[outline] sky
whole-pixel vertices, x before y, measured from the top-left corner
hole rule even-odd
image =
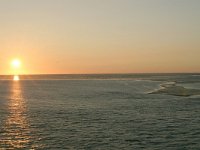
[[[18,58],[21,62],[20,74],[63,74],[86,73],[144,73],[189,72],[200,72],[200,0],[0,0],[0,74],[13,74],[14,71],[10,64],[12,60]]]

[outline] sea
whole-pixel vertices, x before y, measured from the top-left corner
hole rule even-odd
[[[200,150],[200,74],[191,73],[189,74],[84,74],[52,75],[21,75],[19,81],[13,81],[13,76],[0,76],[0,150],[30,149],[35,150],[97,150],[180,150]]]

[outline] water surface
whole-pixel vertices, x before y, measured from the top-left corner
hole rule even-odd
[[[3,149],[90,149],[168,149],[200,149],[199,141],[200,137],[200,95],[182,96],[176,96],[165,93],[149,94],[149,92],[157,90],[164,84],[173,82],[177,85],[189,89],[199,89],[200,76],[193,74],[119,74],[117,75],[60,75],[38,76],[23,76],[20,81],[16,82],[9,80],[9,77],[1,76],[0,85],[0,148]]]

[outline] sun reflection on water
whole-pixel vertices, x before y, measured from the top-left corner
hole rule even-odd
[[[20,148],[24,148],[28,146],[30,142],[30,136],[29,123],[27,119],[27,112],[26,103],[23,97],[20,82],[12,82],[11,89],[11,93],[10,100],[8,105],[8,109],[9,113],[4,125],[4,128],[3,128],[5,135],[4,133],[4,137],[3,141],[1,138],[1,143],[9,148],[15,148],[13,149]]]
[[[15,81],[19,81],[20,79],[18,75],[14,75],[13,80]]]

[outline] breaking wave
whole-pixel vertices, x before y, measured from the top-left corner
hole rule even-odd
[[[147,94],[165,94],[177,96],[187,96],[200,95],[200,89],[196,89],[186,88],[182,86],[176,84],[176,82],[166,82],[168,83],[164,83],[160,85],[160,88],[150,92]]]

